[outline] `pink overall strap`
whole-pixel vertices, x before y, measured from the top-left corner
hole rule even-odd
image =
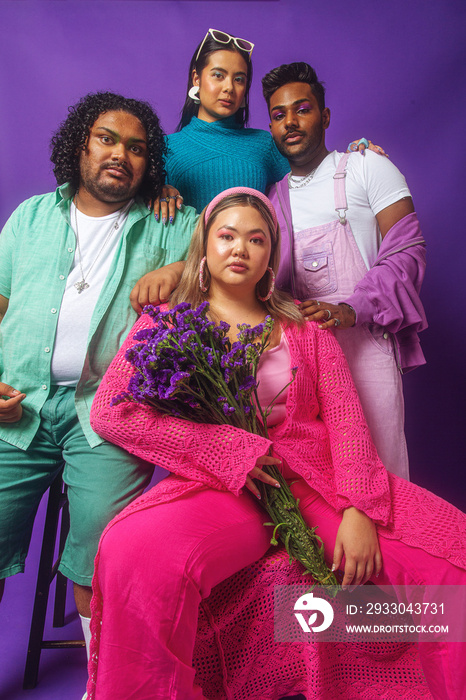
[[[338,215],[340,222],[340,224],[345,225],[346,221],[346,212],[348,208],[347,204],[346,189],[345,183],[347,162],[350,155],[350,153],[345,153],[341,158],[339,162],[333,178],[334,178],[334,195],[335,209]]]

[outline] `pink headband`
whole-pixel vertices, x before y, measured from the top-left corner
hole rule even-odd
[[[261,192],[251,188],[243,187],[236,187],[234,188],[230,188],[218,194],[210,203],[206,208],[205,217],[205,224],[206,226],[213,210],[217,205],[221,201],[228,196],[238,194],[244,194],[253,196],[261,200],[263,204],[267,207],[272,217],[276,229],[278,225],[276,213],[271,201]]]

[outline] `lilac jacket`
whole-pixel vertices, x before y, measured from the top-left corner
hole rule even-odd
[[[356,285],[353,294],[342,300],[352,306],[356,313],[356,324],[375,323],[394,334],[398,365],[404,373],[426,363],[420,344],[418,333],[427,327],[425,312],[419,296],[425,270],[426,244],[421,232],[419,222],[414,212],[401,219],[388,231],[381,244],[378,255],[373,265]],[[294,284],[293,235],[288,183],[286,177],[271,187],[269,196],[276,210],[282,235],[281,242],[281,259],[277,282],[278,287],[290,292],[296,298]]]

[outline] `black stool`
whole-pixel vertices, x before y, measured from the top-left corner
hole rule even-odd
[[[57,577],[53,620],[53,627],[64,627],[67,579],[58,571],[58,567],[69,529],[69,513],[65,487],[61,471],[50,486],[35,595],[23,684],[23,689],[31,689],[36,688],[41,651],[45,648],[76,648],[85,646],[85,642],[81,640],[44,640],[43,637],[50,586],[55,576]],[[59,551],[57,561],[53,561],[59,521],[61,510],[61,521],[59,537]]]

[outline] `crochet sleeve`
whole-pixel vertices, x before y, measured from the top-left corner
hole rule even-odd
[[[199,424],[159,413],[150,406],[133,402],[125,402],[110,408],[111,399],[126,389],[134,369],[125,358],[126,350],[134,344],[133,336],[138,331],[152,326],[152,320],[144,314],[136,323],[105,374],[95,397],[91,411],[91,425],[98,434],[140,458],[163,467],[173,473],[218,489],[231,491],[237,495],[244,485],[248,473],[255,465],[257,458],[267,453],[271,442],[262,437],[228,425]]]
[[[316,360],[318,369],[316,390],[320,416],[328,431],[334,474],[336,493],[336,505],[339,510],[353,506],[364,512],[375,521],[385,525],[390,521],[391,501],[388,476],[385,468],[377,455],[347,363],[340,346],[331,332],[316,329]]]

